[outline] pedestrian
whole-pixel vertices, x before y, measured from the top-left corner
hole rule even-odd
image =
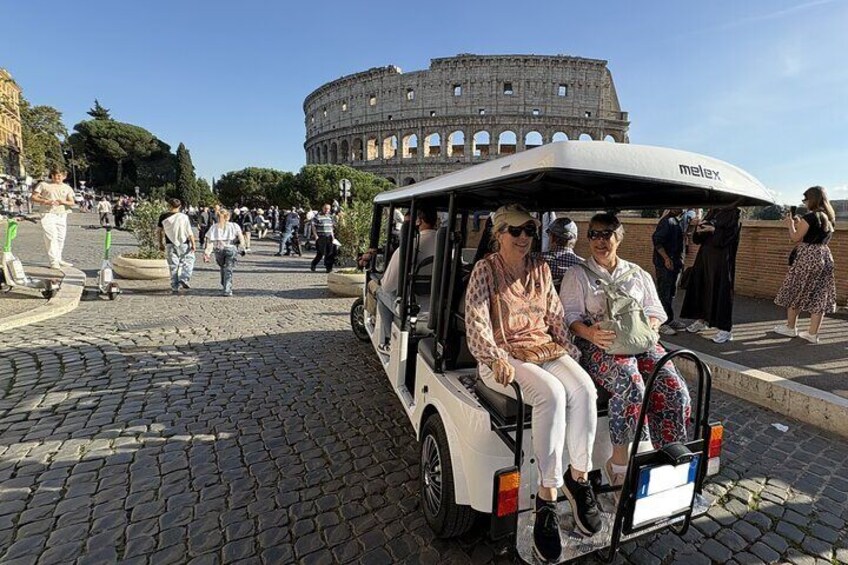
[[[279,256],[283,255],[284,251],[286,255],[290,255],[290,251],[286,247],[295,231],[299,229],[300,223],[300,217],[297,212],[296,208],[292,207],[289,213],[284,217],[284,230],[280,238],[279,251],[274,255]]]
[[[735,263],[741,232],[741,213],[738,207],[710,209],[702,221],[696,226],[693,236],[693,242],[700,245],[689,279],[680,317],[694,319],[693,323],[686,328],[689,332],[696,333],[714,327],[719,330],[711,340],[716,343],[724,343],[732,340],[732,319],[735,277]]]
[[[198,236],[201,248],[203,247],[205,242],[205,235],[211,224],[211,216],[210,209],[204,206],[200,210],[198,217]]]
[[[336,222],[335,218],[331,213],[331,204],[324,204],[322,213],[315,216],[312,221],[314,230],[317,235],[316,247],[317,251],[316,255],[311,264],[311,269],[314,273],[319,262],[323,258],[327,274],[332,271],[335,258],[334,235],[335,224]]]
[[[67,174],[61,167],[55,166],[50,169],[49,176],[50,180],[39,183],[34,190],[31,199],[33,203],[49,206],[41,221],[44,239],[51,268],[56,269],[73,266],[68,262],[63,260],[62,256],[67,230],[67,220],[68,208],[75,206],[74,190],[68,185],[64,183]]]
[[[664,335],[675,335],[678,329],[684,329],[685,325],[674,319],[673,302],[676,292],[678,278],[683,268],[685,248],[684,239],[684,232],[681,219],[682,209],[671,209],[665,211],[658,223],[652,236],[653,248],[653,261],[655,270],[657,291],[660,301],[667,316],[667,320],[659,328],[660,333]]]
[[[251,239],[253,224],[253,216],[247,207],[240,208],[239,223],[243,233],[244,239],[246,243],[245,248],[246,251],[250,251],[251,245]]]
[[[836,312],[836,291],[833,258],[828,244],[833,235],[835,227],[835,212],[828,199],[825,189],[819,186],[812,186],[805,191],[803,201],[809,212],[800,218],[788,214],[786,220],[790,240],[797,244],[789,271],[774,301],[777,305],[787,309],[787,323],[773,328],[776,333],[791,337],[797,336],[815,345],[819,340],[818,334],[825,314]],[[798,333],[796,325],[798,317],[801,312],[810,312],[809,329]]]
[[[549,225],[547,231],[550,242],[550,250],[542,253],[540,257],[547,262],[550,268],[554,282],[558,288],[565,273],[569,268],[584,262],[583,258],[577,255],[574,251],[578,236],[578,227],[569,217],[554,219]]]
[[[180,288],[189,289],[195,261],[196,243],[188,214],[180,212],[182,203],[179,199],[173,198],[168,200],[169,211],[161,214],[158,221],[157,234],[160,250],[164,251],[169,268],[172,293],[178,293]]]
[[[268,223],[264,215],[264,211],[262,209],[258,209],[253,221],[253,225],[257,231],[257,239],[263,239],[267,235],[268,229]]]
[[[112,206],[105,195],[104,195],[97,205],[96,209],[99,215],[100,225],[103,227],[110,225],[110,220],[109,216],[112,212]]]
[[[210,227],[206,235],[206,247],[204,253],[204,262],[209,262],[213,250],[215,254],[216,261],[220,268],[222,295],[228,297],[232,296],[233,290],[233,271],[236,261],[237,253],[245,254],[245,239],[241,227],[236,223],[230,221],[230,214],[228,210],[222,208],[218,214],[218,221]]]

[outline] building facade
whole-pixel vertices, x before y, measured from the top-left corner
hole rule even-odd
[[[306,164],[346,164],[387,178],[398,185],[406,185],[484,161],[554,141],[588,139],[628,143],[628,114],[621,111],[613,80],[606,61],[566,56],[508,55],[483,56],[466,54],[431,60],[430,69],[406,73],[394,66],[376,68],[343,77],[323,85],[307,96],[304,103],[306,134]]]
[[[12,177],[20,177],[24,175],[22,158],[23,148],[20,109],[20,102],[21,90],[8,71],[0,67],[0,175],[6,175]]]

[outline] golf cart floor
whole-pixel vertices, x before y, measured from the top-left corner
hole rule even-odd
[[[614,515],[610,510],[614,508],[614,498],[612,494],[601,494],[597,497],[602,509],[603,525],[601,531],[590,537],[583,536],[577,529],[574,523],[569,502],[565,499],[557,504],[557,510],[560,517],[560,527],[563,543],[563,550],[559,563],[568,562],[606,548],[610,545]],[[533,529],[535,514],[529,510],[521,513],[518,520],[517,552],[521,560],[530,564],[548,563],[539,559],[534,552]],[[672,524],[683,522],[683,516],[671,520],[667,520],[656,525],[628,536],[621,535],[620,545],[637,538],[662,529]],[[692,518],[705,514],[710,506],[710,500],[696,493],[693,508]]]

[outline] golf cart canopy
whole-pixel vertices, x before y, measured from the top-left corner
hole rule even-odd
[[[442,196],[454,193],[460,206],[470,209],[494,209],[503,204],[519,201],[529,209],[604,210],[771,205],[775,203],[771,194],[756,178],[731,164],[698,154],[667,148],[595,141],[563,141],[549,144],[502,158],[473,166],[412,185],[381,193],[375,197],[375,204],[407,202],[412,199]]]

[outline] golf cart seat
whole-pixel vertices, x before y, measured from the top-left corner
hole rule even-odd
[[[491,413],[493,424],[500,427],[507,426],[515,426],[518,408],[516,400],[504,394],[498,392],[485,385],[478,375],[475,385],[475,392],[483,405]],[[609,393],[601,387],[596,387],[598,395],[597,402],[598,417],[605,417],[608,413]],[[525,405],[525,424],[530,425],[532,414],[532,407]]]

